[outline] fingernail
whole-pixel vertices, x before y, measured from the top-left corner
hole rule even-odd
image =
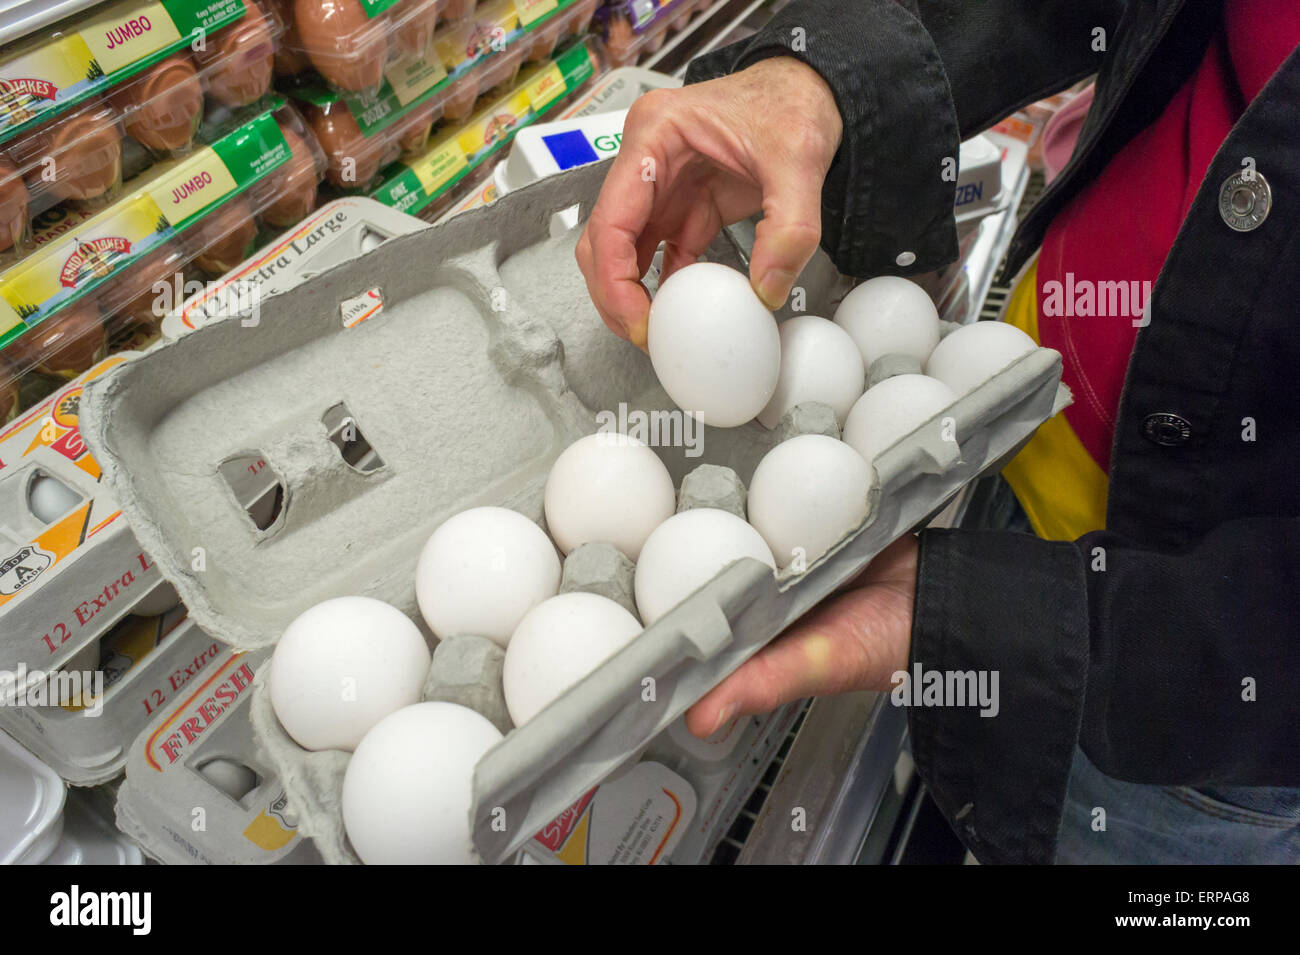
[[[711,737],[719,731],[733,719],[738,709],[738,704],[733,702],[728,704],[721,710],[717,719],[713,727],[708,734]]]
[[[763,275],[758,284],[757,293],[769,310],[776,310],[783,304],[790,288],[793,284],[795,278],[794,274],[786,270],[772,269]]]
[[[639,348],[646,352],[647,348],[647,341],[648,325],[645,323],[639,323],[632,329],[627,329],[628,333],[628,339]]]

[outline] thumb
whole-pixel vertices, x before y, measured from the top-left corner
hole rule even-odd
[[[750,261],[750,278],[754,290],[769,309],[774,310],[783,305],[800,273],[817,250],[821,232],[820,189],[823,177],[790,162],[771,172],[763,183],[763,216],[756,228],[756,238]]]

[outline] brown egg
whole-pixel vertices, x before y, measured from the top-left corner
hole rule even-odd
[[[105,357],[107,346],[106,333],[95,302],[84,299],[54,313],[18,338],[7,348],[5,354],[22,372],[31,369],[71,379],[84,372]]]
[[[394,124],[399,146],[403,153],[413,153],[421,151],[426,144],[431,127],[435,119],[435,106],[431,101],[417,107]]]
[[[155,332],[163,319],[156,311],[165,311],[180,304],[176,299],[175,276],[182,273],[185,255],[177,243],[165,243],[129,267],[113,285],[111,292],[101,297],[114,310],[110,324],[116,327],[129,326],[132,331],[141,330],[150,333]],[[166,282],[172,289],[170,293],[159,293],[153,286]]]
[[[308,69],[310,64],[302,50],[302,42],[293,19],[292,10],[292,0],[270,0],[279,21],[283,26],[284,30],[279,42],[276,46],[273,69],[276,76],[294,76]]]
[[[588,31],[595,13],[600,4],[600,0],[579,0],[574,9],[576,13],[570,33],[572,35],[580,35]]]
[[[643,55],[651,55],[656,52],[662,47],[667,35],[667,25],[665,21],[664,25],[655,24],[652,28],[641,51]]]
[[[208,71],[206,77],[209,93],[222,104],[233,107],[243,106],[255,101],[270,89],[273,70],[274,47],[270,19],[256,4],[251,4],[245,15],[233,25],[219,31],[209,40],[206,51],[194,53],[200,65]]]
[[[537,36],[527,45],[526,58],[527,62],[540,62],[549,58],[559,39],[560,35],[556,29],[543,27],[539,32]]]
[[[406,0],[388,12],[391,19],[391,33],[400,51],[405,54],[417,54],[429,49],[439,13],[437,0]]]
[[[28,214],[29,204],[29,195],[25,184],[16,166],[4,156],[0,156],[0,253],[6,252],[18,246],[26,234],[29,226]]]
[[[377,88],[381,83],[387,58],[387,43],[383,23],[370,21],[358,0],[294,0],[294,22],[304,51],[312,64],[327,81],[342,89],[353,91],[364,91]]]
[[[324,108],[312,107],[307,110],[308,123],[326,157],[327,163],[326,177],[340,188],[357,188],[370,182],[382,166],[397,157],[397,143],[382,136],[364,137],[346,104],[336,103]]]
[[[262,211],[262,217],[265,222],[278,228],[284,228],[296,224],[315,208],[317,193],[318,175],[314,156],[308,143],[287,125],[281,124],[280,129],[290,149],[290,158],[272,174],[272,192],[276,198]]]
[[[123,123],[126,133],[146,147],[159,152],[180,152],[190,147],[201,123],[203,114],[203,94],[194,65],[188,55],[179,52],[162,60],[112,94],[111,102],[123,115]]]
[[[88,108],[55,120],[16,143],[13,151],[21,166],[27,166],[28,184],[34,194],[43,189],[56,201],[68,200],[87,201],[111,197],[122,181],[122,153],[121,136],[112,109],[100,102]],[[50,180],[45,179],[46,171],[53,171]]]
[[[203,250],[194,258],[195,264],[210,276],[220,276],[242,262],[250,253],[257,234],[257,226],[248,203],[241,196],[226,202],[214,212],[203,218],[191,232],[193,242]]]
[[[479,78],[471,73],[452,84],[447,90],[443,108],[443,117],[453,121],[462,121],[471,114],[478,95]]]
[[[605,46],[613,66],[620,67],[635,62],[636,51],[634,49],[637,37],[630,22],[621,16],[612,16],[608,23]]]
[[[478,0],[448,0],[443,12],[443,17],[446,22],[458,22],[468,17],[475,11]]]
[[[4,425],[17,416],[19,408],[19,389],[17,375],[2,362],[0,362],[0,425]]]

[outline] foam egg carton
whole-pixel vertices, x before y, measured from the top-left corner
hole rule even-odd
[[[268,300],[255,327],[232,316],[123,364],[87,386],[82,429],[133,530],[204,629],[236,649],[268,648],[297,614],[328,597],[359,593],[387,601],[417,619],[413,573],[420,549],[437,524],[462,509],[489,504],[512,507],[541,523],[544,484],[551,462],[575,439],[639,410],[671,422],[675,407],[659,386],[646,354],[603,328],[572,257],[578,231],[550,237],[551,216],[576,205],[583,220],[598,193],[608,165],[595,164],[546,179],[429,230],[391,239],[373,252]],[[965,485],[1015,451],[1067,401],[1058,353],[1043,348],[1027,354],[877,458],[866,521],[800,574],[738,560],[482,758],[475,772],[473,825],[476,848],[487,862],[504,861],[581,794],[633,758],[727,674],[852,576],[890,542],[924,522]],[[736,429],[703,429],[702,441],[657,448],[676,483],[702,462],[730,467],[746,482],[777,436],[752,422]],[[820,253],[799,280],[808,313],[829,314],[844,285]],[[230,474],[250,460],[275,475],[277,509],[248,511]],[[741,269],[746,266],[744,239],[724,231],[707,257]],[[339,444],[332,425],[341,409],[355,425],[353,444]],[[655,702],[641,702],[646,679],[655,680]],[[310,810],[297,805],[305,829]]]

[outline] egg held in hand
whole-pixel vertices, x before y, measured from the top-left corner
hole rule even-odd
[[[763,410],[776,390],[781,370],[780,337],[775,320],[753,291],[746,276],[721,264],[702,262],[680,268],[661,284],[649,307],[648,350],[655,371],[664,390],[683,411],[697,414],[707,426],[734,427],[750,421]]]
[[[538,525],[518,512],[502,507],[478,507],[461,512],[440,525],[427,542],[417,563],[415,588],[420,611],[428,625],[440,639],[459,634],[484,636],[505,647],[525,614],[538,604],[557,593],[561,577],[561,562],[551,541]]]
[[[816,401],[834,409],[837,423],[842,429],[849,410],[865,389],[865,371],[860,353],[853,339],[842,327],[824,318],[813,316],[796,316],[779,325],[780,351],[780,374],[776,390],[766,407],[758,415],[759,422],[766,428],[776,428],[784,414],[799,404]]]
[[[924,375],[904,374],[887,379],[867,390],[850,411],[844,430],[844,441],[862,456],[870,466],[878,455],[954,402],[956,397],[948,386]]]
[[[599,432],[576,440],[557,458],[548,476],[545,492],[546,524],[560,549],[566,555],[582,544],[599,541],[610,542],[634,562],[647,536],[674,512],[676,505],[675,487],[666,466],[644,442],[616,432]]]
[[[765,455],[759,463],[750,483],[748,505],[750,523],[758,530],[783,569],[794,563],[800,572],[823,554],[867,517],[871,469],[865,460],[848,444],[824,435],[806,434],[783,441]]]
[[[967,394],[1018,359],[1038,347],[1031,337],[1021,330],[1006,323],[994,321],[977,321],[952,332],[937,346],[925,365],[926,375],[946,383],[958,397]]]
[[[907,355],[922,364],[940,341],[939,313],[928,295],[919,285],[901,277],[880,276],[861,283],[848,293],[836,309],[834,322],[844,328],[857,344],[867,372],[875,361],[886,355]]]
[[[358,745],[347,766],[343,784],[341,806],[344,826],[353,849],[365,864],[474,864],[477,860],[473,850],[469,816],[472,805],[472,783],[474,768],[482,756],[502,739],[502,735],[486,718],[463,706],[444,702],[423,702],[400,709],[381,720]]]
[[[515,725],[521,726],[643,632],[641,624],[631,613],[611,599],[591,593],[573,592],[552,597],[531,610],[520,623],[507,648],[503,671],[503,687],[508,710]]]
[[[708,507],[698,507],[677,514],[660,525],[647,539],[636,567],[634,587],[638,611],[648,627],[713,578],[722,569],[736,560],[747,557],[760,561],[775,570],[776,564],[769,547],[756,529],[730,512]]]
[[[301,746],[310,750],[336,749],[352,751],[370,729],[388,714],[418,701],[432,659],[422,634],[412,621],[394,607],[370,597],[350,596],[326,600],[306,610],[292,621],[277,644],[272,657],[269,686],[271,704],[284,730]]]

